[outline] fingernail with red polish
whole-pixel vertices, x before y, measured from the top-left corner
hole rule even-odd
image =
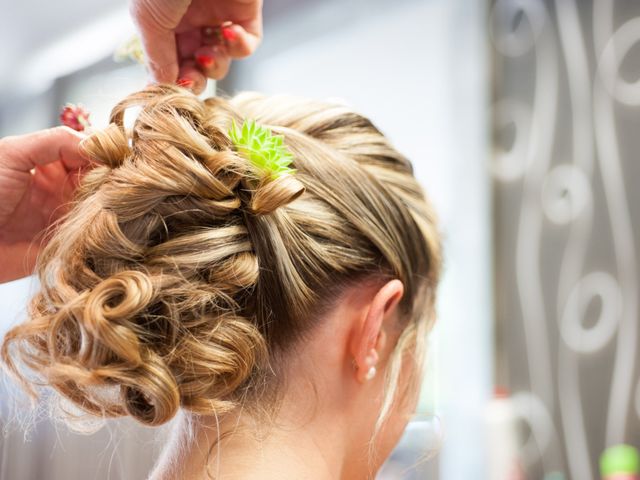
[[[193,86],[194,82],[192,79],[187,78],[183,77],[184,78],[180,78],[176,83],[177,85],[185,88],[189,88]]]
[[[196,56],[196,60],[198,64],[205,68],[209,68],[213,66],[215,62],[215,60],[213,56],[207,55],[201,54],[203,55],[198,55]]]
[[[237,33],[230,27],[225,27],[223,28],[222,29],[222,34],[224,38],[228,41],[234,41],[237,37]]]

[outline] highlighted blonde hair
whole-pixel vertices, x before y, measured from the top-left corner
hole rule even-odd
[[[198,414],[223,414],[239,406],[262,408],[278,404],[279,364],[296,342],[301,342],[346,287],[367,279],[400,279],[404,285],[402,334],[388,371],[388,392],[381,416],[382,420],[391,406],[404,352],[410,351],[419,362],[426,334],[433,321],[435,293],[440,269],[439,239],[433,214],[406,158],[399,154],[369,120],[343,106],[286,97],[241,94],[230,99],[210,98],[203,101],[181,88],[159,85],[129,96],[112,110],[109,127],[90,135],[80,146],[98,165],[85,175],[71,213],[64,219],[38,261],[41,289],[31,302],[28,321],[10,330],[1,348],[3,361],[33,395],[39,394],[37,384],[49,385],[85,412],[106,417],[129,415],[147,425],[160,425],[172,419],[180,409]],[[254,178],[246,161],[235,152],[227,133],[233,120],[239,124],[250,118],[283,137],[294,158],[296,173],[273,180]],[[131,131],[124,129],[124,110],[135,105],[141,109]]]

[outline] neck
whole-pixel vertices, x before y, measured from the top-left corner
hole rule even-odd
[[[323,426],[314,419],[311,424],[301,425],[279,418],[268,427],[247,415],[228,415],[219,423],[215,417],[192,417],[185,413],[177,421],[169,443],[150,480],[178,480],[227,479],[247,480],[260,479],[297,480],[301,479],[318,480],[333,480],[343,478],[343,467],[347,458],[345,445],[335,439],[345,438],[335,432],[340,422],[325,422]]]
[[[176,421],[174,430],[150,480],[224,480],[228,479],[239,480],[362,480],[373,478],[375,469],[368,461],[369,426],[375,419],[363,415],[362,406],[381,401],[373,393],[354,382],[351,364],[331,349],[340,349],[334,337],[341,327],[337,317],[335,325],[328,322],[327,330],[317,333],[318,340],[305,346],[304,354],[297,352],[293,362],[282,362],[287,367],[280,377],[289,379],[278,409],[268,422],[260,415],[252,415],[245,410],[216,417],[182,415]]]
[[[298,395],[288,393],[273,420],[266,422],[244,412],[224,415],[218,420],[212,416],[194,416],[184,413],[177,419],[170,440],[149,480],[203,480],[208,479],[259,480],[331,480],[342,479],[357,480],[370,478],[367,465],[360,465],[354,459],[362,459],[367,446],[351,435],[358,430],[352,416],[342,411],[344,405],[337,399],[319,398],[317,404],[324,408],[307,409],[311,395],[320,395],[318,390],[310,391],[301,388]]]

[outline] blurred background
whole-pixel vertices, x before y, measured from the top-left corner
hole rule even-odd
[[[265,0],[265,38],[256,55],[234,63],[228,77],[209,89],[208,94],[250,90],[339,99],[370,117],[412,161],[440,216],[445,249],[445,271],[419,411],[378,480],[442,479],[447,480],[600,479],[599,459],[605,448],[624,443],[640,447],[640,385],[638,381],[638,261],[635,248],[640,234],[639,188],[640,163],[634,160],[640,141],[635,129],[640,125],[640,2],[604,0]],[[66,102],[83,103],[91,112],[93,125],[104,126],[114,103],[147,83],[143,66],[113,61],[113,51],[134,32],[124,0],[56,1],[25,0],[3,4],[0,25],[0,136],[24,133],[58,124],[59,111]],[[35,414],[41,420],[27,429],[13,410],[13,389],[8,383],[0,393],[0,479],[144,479],[166,434],[164,429],[146,429],[127,421],[110,422],[93,435],[78,435],[48,420],[46,411]],[[37,286],[31,278],[0,285],[0,334],[24,317],[26,301]]]

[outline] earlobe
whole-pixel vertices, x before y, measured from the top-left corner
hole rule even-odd
[[[355,375],[357,380],[361,383],[365,383],[375,377],[377,373],[377,366],[379,359],[378,353],[375,349],[371,349],[365,360],[360,362],[354,358],[353,364],[355,369]]]

